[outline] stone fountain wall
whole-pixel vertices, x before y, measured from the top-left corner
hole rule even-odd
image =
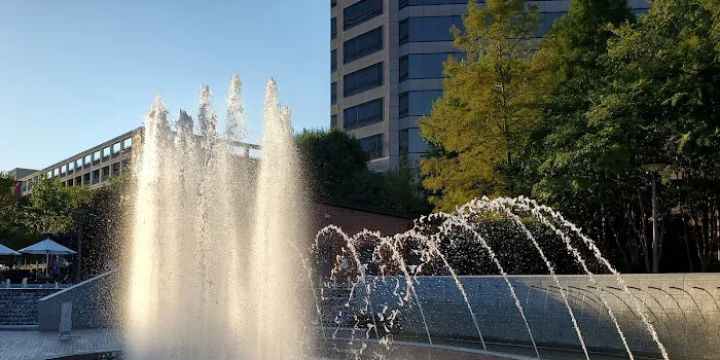
[[[59,289],[38,288],[0,288],[0,326],[33,325],[38,325],[38,300],[53,293],[59,291]]]
[[[624,353],[624,346],[601,298],[600,293],[614,313],[634,354],[659,354],[658,348],[651,338],[636,309],[638,302],[673,359],[720,359],[720,274],[664,274],[659,275],[623,275],[631,295],[624,292],[613,276],[596,276],[597,285],[591,283],[586,276],[559,276],[560,286],[565,292],[588,348],[599,351]],[[433,339],[449,338],[454,339],[479,340],[479,336],[467,306],[452,277],[419,277],[415,287],[425,318],[423,323],[419,305],[414,302],[402,306],[400,335],[413,337],[426,342],[428,330]],[[532,333],[538,345],[551,347],[580,348],[579,341],[557,285],[550,276],[511,276],[510,280],[527,317]],[[513,299],[503,278],[498,276],[470,276],[461,278],[481,333],[487,342],[530,344],[530,337]],[[378,282],[370,299],[376,313],[382,311],[383,307],[399,308],[396,292],[404,293],[404,281],[399,278],[386,278],[385,282]]]

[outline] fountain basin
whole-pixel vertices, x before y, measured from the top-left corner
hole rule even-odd
[[[536,359],[531,348],[522,345],[488,344],[488,351],[481,350],[478,344],[465,342],[445,341],[440,344],[430,344],[413,341],[395,341],[389,349],[374,340],[355,340],[344,339],[335,341],[320,342],[317,360],[326,360],[357,359],[352,350],[358,351],[364,341],[365,347],[360,358],[373,358],[377,355],[382,355],[384,359],[393,360],[413,360],[417,359],[450,360],[521,360]],[[82,354],[52,358],[52,360],[132,360],[124,358],[121,352],[107,352],[105,353]],[[581,358],[583,354],[577,351],[561,349],[540,348],[542,359],[568,360]],[[598,353],[592,353],[592,358],[598,360],[624,359],[624,356]],[[641,359],[653,359],[643,357]]]

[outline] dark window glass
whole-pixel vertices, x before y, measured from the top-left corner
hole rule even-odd
[[[337,70],[337,61],[336,50],[331,50],[331,71],[333,71],[333,72]]]
[[[337,115],[331,115],[330,124],[331,129],[337,127]]]
[[[332,83],[331,84],[331,105],[335,105],[337,101],[337,84],[338,83],[334,82]]]
[[[359,140],[360,144],[363,149],[368,155],[371,160],[377,158],[382,157],[383,147],[383,135],[381,134],[376,135],[360,139]]]
[[[399,8],[403,8],[407,6],[426,5],[433,5],[456,4],[466,4],[469,2],[466,0],[399,0]],[[480,3],[484,3],[486,1],[482,0],[476,2]]]
[[[401,155],[406,154],[408,153],[409,149],[409,142],[408,131],[409,130],[405,129],[399,131],[399,151]]]
[[[433,54],[412,54],[401,57],[399,62],[400,72],[399,78],[401,82],[408,79],[417,79],[440,78],[444,77],[443,68],[444,70],[443,63],[447,60],[448,56],[453,55],[459,60],[464,59],[464,54],[458,53],[435,53]]]
[[[422,116],[430,114],[433,104],[438,98],[442,96],[442,90],[431,90],[427,91],[412,91],[401,93],[399,97],[399,117],[414,116]]]
[[[634,16],[637,16],[646,14],[649,10],[649,8],[634,8],[636,9],[632,9],[631,12]]]
[[[344,42],[343,49],[343,62],[348,63],[383,49],[383,28],[380,27]]]
[[[383,99],[381,98],[361,104],[345,109],[343,113],[343,129],[355,129],[367,125],[384,121],[383,120]]]
[[[399,27],[400,44],[404,44],[408,42],[451,41],[454,39],[450,29],[454,26],[461,30],[464,29],[461,16],[443,16],[441,17],[415,17],[407,19],[401,21]]]
[[[383,14],[383,0],[362,0],[348,7],[343,10],[343,27],[345,31],[379,15]]]
[[[362,69],[344,76],[343,91],[343,96],[346,97],[354,95],[382,85],[383,83],[383,62]]]
[[[551,29],[553,25],[555,20],[566,14],[566,12],[546,12],[540,14],[541,16],[540,23],[536,35],[538,37],[542,37]]]
[[[336,19],[334,16],[331,20],[331,39],[335,39],[337,35],[337,24]]]
[[[337,0],[331,0],[331,8],[336,7],[337,3]]]

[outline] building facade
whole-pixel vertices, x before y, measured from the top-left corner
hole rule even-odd
[[[100,186],[113,177],[117,176],[124,172],[129,171],[133,157],[142,142],[143,127],[138,127],[68,158],[67,158],[41,170],[33,170],[17,168],[11,172],[17,182],[16,195],[25,196],[30,194],[34,185],[43,177],[56,179],[65,187],[82,185],[95,188]],[[238,149],[238,154],[244,157],[251,157],[251,150],[260,150],[260,145],[238,142],[232,142]]]
[[[140,142],[142,127],[132,130],[68,158],[62,160],[41,170],[28,173],[21,177],[15,177],[19,184],[19,195],[24,196],[30,194],[34,185],[43,177],[57,179],[65,187],[84,185],[94,188],[99,186],[111,178],[120,174],[124,171],[128,171],[133,154],[133,144]]]
[[[401,157],[406,156],[413,162],[419,160],[427,151],[427,146],[420,135],[417,122],[420,117],[429,113],[433,103],[443,92],[443,62],[450,56],[463,57],[452,44],[453,39],[450,29],[454,26],[462,28],[462,16],[466,11],[468,0],[331,0],[331,126],[344,129],[357,138],[370,158],[370,169],[382,171],[396,167]],[[538,31],[539,38],[551,28],[553,21],[567,12],[569,0],[527,1],[540,7],[542,18]],[[628,0],[634,12],[646,11],[649,7],[647,0]]]

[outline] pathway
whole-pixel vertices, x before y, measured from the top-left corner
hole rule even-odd
[[[0,331],[0,360],[44,360],[66,355],[114,351],[121,349],[121,338],[117,330],[97,329],[95,330],[77,330],[72,332],[72,338],[61,341],[57,332],[21,331]]]

